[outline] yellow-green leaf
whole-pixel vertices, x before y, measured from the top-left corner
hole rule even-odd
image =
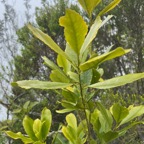
[[[41,121],[43,124],[41,128],[41,133],[43,140],[45,140],[50,130],[51,125],[52,121],[52,117],[51,112],[49,109],[45,108],[42,110],[41,119]]]
[[[79,82],[79,79],[78,74],[71,71],[69,71],[68,74],[71,79],[75,81],[73,82]]]
[[[107,143],[115,139],[119,136],[118,133],[119,132],[109,131],[108,132],[103,134],[102,137],[106,143]]]
[[[33,143],[34,142],[31,138],[23,136],[21,133],[21,132],[16,133],[9,131],[4,132],[10,137],[14,139],[20,139],[25,143]]]
[[[50,77],[51,81],[56,82],[61,82],[68,83],[70,80],[67,76],[62,73],[61,74],[58,70],[55,70],[51,71]]]
[[[97,102],[96,104],[99,110],[100,110],[99,119],[99,120],[101,124],[101,132],[106,132],[110,131],[112,127],[113,119],[111,113],[106,109],[105,108],[101,103]]]
[[[45,81],[33,80],[25,80],[21,81],[18,81],[11,84],[14,86],[18,86],[22,88],[28,89],[32,88],[41,89],[59,89],[68,87],[72,85],[71,83],[67,83],[57,82],[49,82]]]
[[[98,16],[94,22],[94,23],[90,28],[90,30],[87,35],[85,39],[81,49],[80,52],[80,59],[82,62],[83,57],[85,56],[85,52],[89,52],[86,50],[88,49],[90,44],[96,36],[98,32],[99,29],[106,23],[107,23],[108,20],[112,18],[112,15],[108,15],[103,22],[99,16]]]
[[[130,83],[131,83],[142,78],[144,78],[144,73],[137,73],[133,74],[130,74],[122,76],[120,76],[107,80],[93,84],[88,87],[94,88],[101,89],[106,89],[113,88],[124,85]]]
[[[69,70],[70,71],[71,66],[69,62],[66,58],[61,55],[58,55],[57,59],[57,63],[60,68],[61,66],[66,74]]]
[[[37,141],[32,144],[47,144],[45,142]]]
[[[34,27],[32,25],[28,24],[28,27],[33,34],[40,40],[46,44],[48,46],[54,51],[59,54],[63,56],[69,60],[69,58],[61,48],[54,42],[50,36],[42,32],[41,30]]]
[[[110,52],[103,54],[99,56],[97,56],[93,58],[92,58],[84,63],[80,65],[80,69],[83,71],[93,68],[97,67],[98,65],[108,60],[110,60],[123,55],[129,52],[130,50],[131,49],[125,50],[124,49],[120,47]]]
[[[129,112],[127,108],[120,105],[120,104],[117,103],[113,105],[110,109],[111,112],[117,124],[121,122],[128,114]]]
[[[54,71],[53,71],[52,71],[50,76],[52,81],[55,82],[69,82],[69,79],[64,71],[61,70],[60,67],[59,67],[53,62],[46,57],[45,56],[41,58],[44,60],[44,64],[51,68],[53,70],[54,70]],[[61,63],[60,59],[59,62],[60,60],[59,64],[62,65],[64,66],[62,67],[67,67],[64,69],[68,70],[70,66],[70,64],[64,57],[62,58],[65,59],[65,63],[64,64],[64,59]],[[60,74],[61,78],[59,78],[63,80],[54,80],[58,78],[56,77],[59,77]],[[55,75],[55,71],[59,74],[59,75],[57,75],[53,76],[54,73]]]
[[[102,1],[100,0],[90,0],[92,1],[88,0],[78,0],[81,5],[86,12],[87,12],[90,17],[91,17],[92,12],[97,5]]]
[[[120,0],[115,0],[113,1],[101,11],[98,15],[101,16],[113,9],[122,1]]]
[[[119,125],[125,124],[126,123],[141,115],[144,114],[144,105],[142,105],[133,107],[129,110],[129,114],[123,119]]]
[[[44,123],[44,121],[43,123],[40,119],[36,119],[35,121],[34,119],[33,130],[34,131],[36,138],[37,136],[38,140],[42,141],[43,139],[43,134],[41,133],[41,129]]]
[[[31,117],[25,116],[23,120],[23,126],[25,131],[32,140],[36,141],[37,140],[37,136],[36,138],[34,131],[33,130],[33,125],[34,121],[30,118]]]
[[[61,114],[70,112],[75,110],[75,108],[73,109],[68,109],[56,110],[57,113],[61,113]]]
[[[72,66],[76,69],[77,69],[78,63],[78,56],[76,52],[72,49],[68,43],[67,42],[65,52],[69,57],[71,61]]]
[[[74,114],[70,113],[70,114],[66,116],[66,120],[69,126],[72,126],[70,127],[74,128],[75,132],[77,129],[77,122],[76,118]]]
[[[78,13],[73,10],[68,9],[65,16],[61,17],[59,21],[60,25],[64,27],[64,33],[66,40],[72,49],[78,54],[79,54],[79,52],[83,43],[88,30],[88,27],[83,19]]]
[[[99,133],[101,126],[100,122],[99,121],[100,111],[97,109],[95,109],[93,113],[91,115],[91,122],[93,126],[94,131],[98,133]]]
[[[52,61],[45,56],[41,58],[44,60],[44,64],[46,65],[53,70],[57,70],[61,72],[62,72],[60,68]]]
[[[69,127],[63,126],[62,128],[62,132],[67,139],[71,142],[73,143],[71,144],[75,144],[76,138],[76,136],[74,135],[76,135],[71,127],[67,128]]]
[[[101,26],[102,22],[101,18],[99,17],[97,17],[93,25],[91,26],[90,30],[87,35],[82,46],[80,53],[81,59],[85,51],[94,38],[95,38],[98,31]]]

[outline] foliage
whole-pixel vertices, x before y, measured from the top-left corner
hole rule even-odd
[[[1,144],[5,144],[6,143],[6,139],[2,132],[0,132],[0,142]]]
[[[89,52],[91,49],[91,43],[94,39],[98,31],[112,16],[107,16],[103,21],[101,16],[114,8],[121,0],[115,0],[112,2],[101,11],[98,14],[93,24],[89,26],[83,19],[80,14],[73,10],[67,8],[65,16],[62,16],[59,21],[60,25],[64,27],[64,33],[66,41],[66,47],[65,52],[54,42],[50,36],[43,33],[40,29],[36,28],[29,24],[28,27],[34,35],[47,45],[54,51],[58,54],[57,59],[57,65],[50,60],[45,57],[43,58],[45,62],[52,70],[50,76],[51,82],[48,82],[36,80],[27,80],[14,82],[13,85],[19,86],[28,89],[32,88],[47,89],[54,89],[59,90],[63,97],[61,104],[64,108],[64,109],[56,111],[59,113],[64,113],[68,112],[75,111],[79,117],[76,118],[75,114],[69,113],[66,117],[67,126],[62,126],[62,133],[70,143],[75,144],[84,143],[86,142],[90,144],[98,142],[102,143],[107,143],[125,134],[127,130],[136,125],[142,123],[143,125],[143,121],[138,121],[134,118],[136,118],[144,113],[144,105],[134,106],[132,105],[127,108],[122,106],[117,103],[112,105],[109,110],[104,107],[101,102],[94,98],[98,89],[107,89],[116,87],[133,82],[144,77],[144,73],[129,74],[127,75],[115,77],[111,79],[105,80],[102,78],[103,72],[99,67],[104,62],[118,57],[123,55],[129,52],[130,50],[125,50],[122,48],[117,48],[116,50],[108,52],[99,56],[95,55],[92,56]],[[44,143],[49,130],[51,123],[51,119],[49,122],[48,120],[51,115],[49,110],[45,109],[44,110],[49,111],[44,120],[44,122],[42,117],[41,120],[37,119],[34,121],[27,117],[24,118],[23,123],[24,129],[31,139],[25,139],[20,132],[16,134],[10,131],[6,132],[6,133],[13,138],[20,138],[27,143]],[[84,7],[86,5],[83,5],[85,1],[79,0],[80,4],[85,8],[89,16],[94,8],[92,4],[87,7]],[[44,136],[42,133],[42,129],[46,122],[46,129]],[[97,7],[97,4],[93,5]]]
[[[136,0],[131,0],[131,3],[129,3],[129,0],[124,0],[119,4],[117,8],[110,12],[113,16],[114,15],[113,19],[110,20],[103,28],[102,30],[101,28],[97,37],[94,41],[92,45],[92,46],[94,50],[96,49],[98,54],[103,52],[104,51],[114,50],[115,48],[120,46],[125,47],[131,48],[132,52],[126,57],[120,57],[102,64],[103,67],[105,72],[104,75],[105,78],[110,78],[117,75],[122,75],[130,73],[139,72],[143,72],[143,43],[142,45],[143,39],[143,30],[144,16],[143,18],[144,9],[141,9],[141,6],[144,5],[144,1],[143,0],[139,0],[139,2],[135,1]],[[121,93],[134,94],[138,95],[137,98],[138,98],[140,97],[138,96],[143,94],[143,80],[141,80],[129,85],[127,85],[121,88],[118,88],[114,91],[120,91]],[[102,5],[99,6],[102,8],[108,3],[112,0],[104,0]],[[97,12],[98,14],[98,9],[95,9],[94,16]],[[109,69],[106,69],[108,65]],[[132,101],[131,105],[134,102]]]
[[[52,118],[51,117],[51,113],[48,109],[44,108],[41,115],[41,119],[37,119],[33,121],[30,117],[26,116],[25,117],[23,120],[23,126],[28,136],[25,136],[21,134],[21,132],[16,133],[16,134],[10,131],[7,131],[6,134],[15,139],[20,139],[25,143],[31,143],[44,144],[45,138],[46,140],[47,135],[49,132],[51,126],[51,122]]]

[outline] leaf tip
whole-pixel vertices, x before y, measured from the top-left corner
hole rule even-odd
[[[12,82],[11,85],[12,86],[14,87],[18,86],[17,82]]]

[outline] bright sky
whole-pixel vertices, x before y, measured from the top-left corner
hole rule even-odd
[[[26,9],[24,5],[24,2],[27,0],[6,0],[8,3],[9,4],[13,6],[16,11],[16,12],[18,15],[18,21],[20,25],[23,24],[25,19],[24,16]],[[35,7],[40,7],[41,5],[41,0],[28,0],[30,5],[31,5],[31,7],[30,11],[31,15],[34,15]],[[4,7],[1,1],[0,4],[0,19],[2,19],[4,11]]]

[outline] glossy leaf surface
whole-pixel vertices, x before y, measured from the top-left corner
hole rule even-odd
[[[97,56],[91,59],[80,65],[80,69],[83,71],[88,70],[92,68],[95,68],[100,64],[104,62],[115,58],[123,55],[129,52],[131,50],[124,50],[124,49],[120,47],[110,52],[103,54],[99,56]]]
[[[113,9],[122,1],[120,0],[113,0],[110,4],[103,9],[98,15],[101,16]]]
[[[41,135],[43,140],[45,140],[50,130],[50,129],[52,122],[52,118],[51,111],[49,109],[45,108],[42,110],[41,119],[41,121],[43,124],[41,128]]]
[[[87,12],[90,17],[91,17],[92,12],[97,5],[102,1],[100,0],[91,0],[91,2],[88,0],[78,0],[81,5],[86,12]]]
[[[68,83],[54,82],[50,82],[35,80],[26,80],[22,81],[18,81],[14,83],[11,83],[15,86],[18,86],[22,88],[28,89],[32,88],[43,89],[56,89],[65,88],[70,86],[73,84]]]
[[[80,53],[80,58],[82,59],[86,54],[87,56],[89,51],[87,50],[89,47],[89,46],[93,40],[96,36],[98,32],[99,29],[106,23],[107,23],[108,20],[112,18],[112,15],[110,15],[106,17],[104,21],[103,22],[99,16],[98,16],[91,27],[90,26],[90,30],[87,35],[82,46]],[[87,53],[87,54],[84,53],[88,52]]]
[[[142,78],[144,78],[144,73],[136,73],[134,74],[129,74],[124,76],[120,76],[107,80],[100,82],[97,83],[89,86],[89,87],[93,88],[102,89],[106,89],[113,88],[124,85],[130,83],[131,83]]]
[[[26,116],[25,117],[23,120],[23,126],[25,131],[31,139],[35,141],[38,140],[36,136],[35,135],[34,131],[33,130],[33,126],[34,122],[30,117]]]
[[[83,45],[82,43],[82,47],[80,53],[80,57],[82,58],[84,54],[84,53],[92,41],[96,36],[99,29],[101,27],[102,21],[100,17],[97,17],[94,23],[91,27],[90,30],[87,35],[85,39]]]
[[[129,110],[129,114],[123,119],[119,125],[125,124],[126,123],[141,115],[144,114],[144,105],[142,105],[133,107]]]
[[[97,106],[101,113],[99,114],[99,118],[101,125],[101,132],[105,132],[105,133],[111,130],[112,126],[113,120],[111,113],[106,109],[104,107],[101,103],[97,102],[97,104],[96,102]]]
[[[70,81],[70,79],[65,75],[59,71],[57,70],[52,70],[50,76],[51,81],[56,82],[69,83]]]
[[[65,16],[61,17],[59,21],[60,25],[64,27],[64,32],[65,38],[68,43],[73,50],[78,54],[79,54],[79,52],[83,43],[88,30],[88,28],[85,22],[81,16],[76,12],[73,10],[68,9]]]
[[[68,59],[70,59],[68,57],[62,49],[54,42],[50,36],[44,33],[39,29],[32,26],[33,25],[28,24],[28,27],[33,34],[40,40],[43,42],[52,49],[52,50],[61,55]]]
[[[22,135],[21,132],[15,133],[14,133],[10,131],[6,131],[5,133],[10,137],[14,139],[20,139],[25,143],[33,143],[34,141],[30,138],[28,138]]]
[[[69,71],[70,71],[71,66],[69,62],[66,58],[61,55],[58,55],[57,60],[57,65],[58,63],[59,67],[62,67],[64,72],[67,73]]]
[[[127,108],[122,106],[118,104],[114,104],[111,108],[112,109],[110,109],[113,116],[117,124],[123,120],[129,113],[128,109]]]

